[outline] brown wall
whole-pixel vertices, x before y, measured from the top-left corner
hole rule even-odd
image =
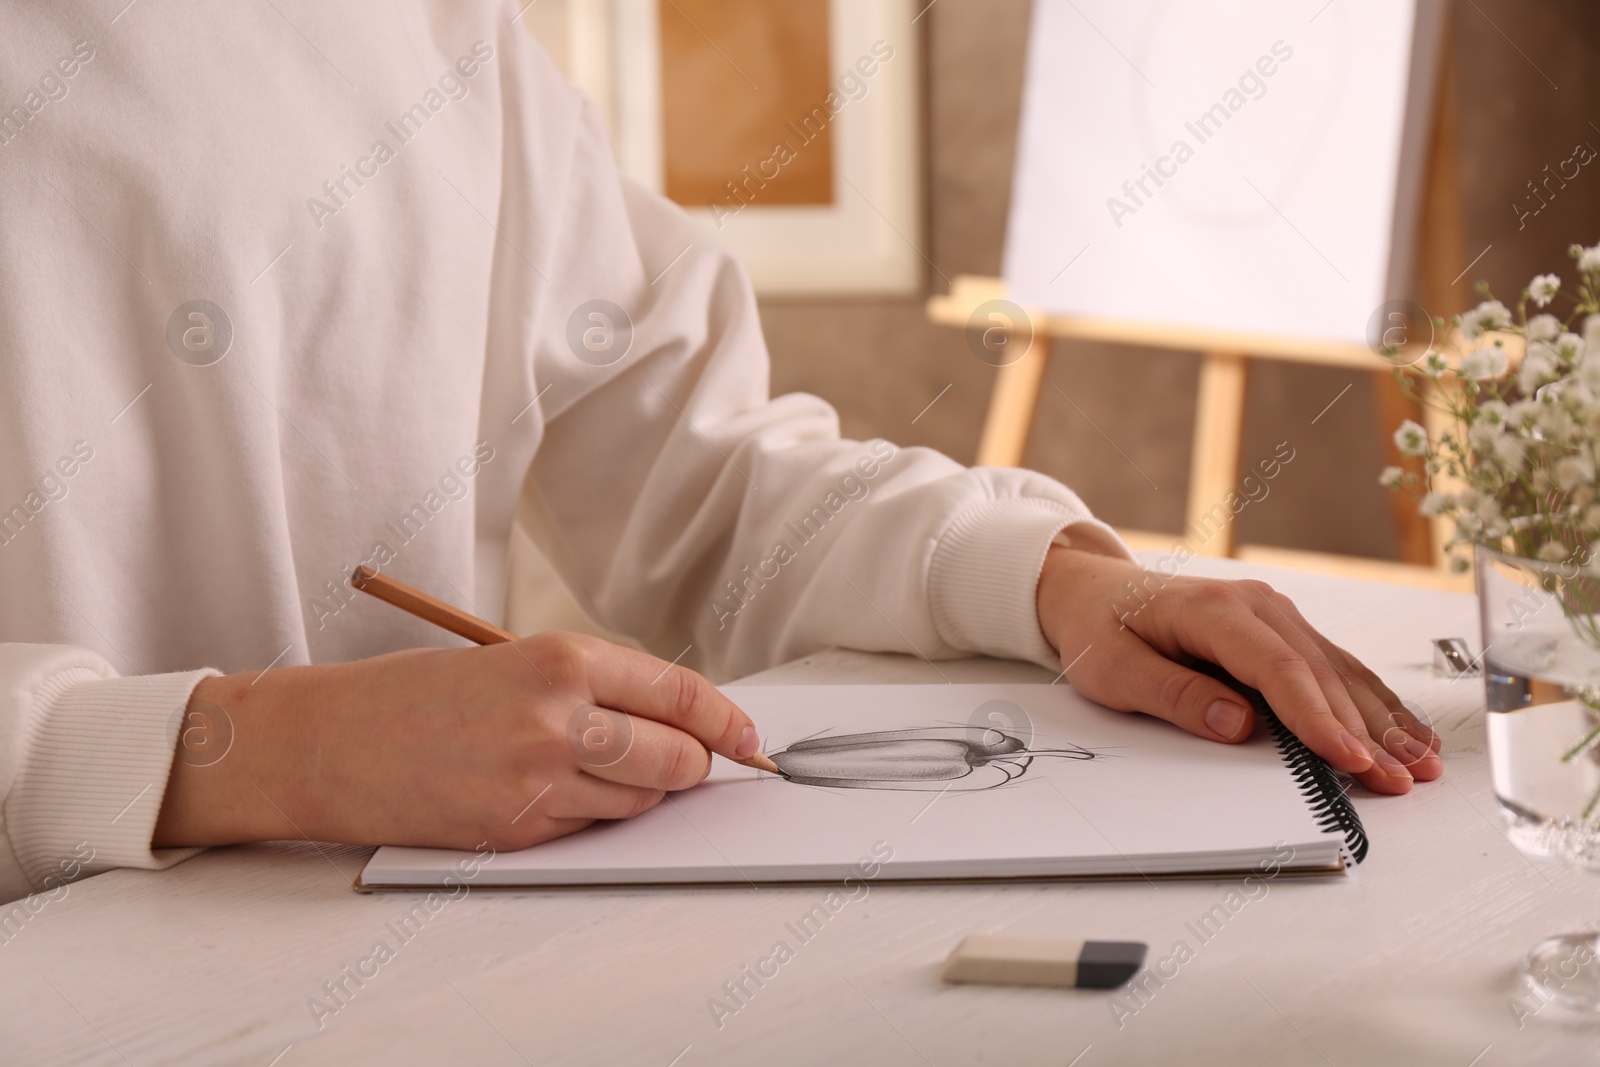
[[[1600,242],[1600,159],[1589,166],[1519,232],[1511,203],[1543,166],[1566,159],[1579,139],[1600,147],[1600,105],[1600,12],[1581,0],[1528,4],[1505,0],[1458,3],[1452,19],[1468,259],[1492,245],[1459,287],[1487,277],[1501,296],[1514,297],[1534,272],[1570,269],[1566,244]],[[839,407],[845,434],[936,447],[967,463],[973,458],[995,371],[973,357],[959,331],[929,326],[919,298],[893,301],[763,301],[762,312],[774,365],[774,389],[815,392]],[[939,0],[918,23],[924,25],[928,217],[922,250],[935,266],[928,271],[929,292],[942,291],[957,273],[995,274],[999,272],[1014,150],[1029,7],[1027,0]],[[1058,344],[1025,462],[1072,485],[1100,515],[1117,525],[1176,532],[1182,525],[1196,374],[1190,355],[1076,343]],[[1280,440],[1292,443],[1297,458],[1273,483],[1271,496],[1241,513],[1237,533],[1246,542],[1391,558],[1397,547],[1388,499],[1373,481],[1385,461],[1369,375],[1310,368],[1259,366],[1252,374],[1244,461],[1268,455]],[[912,420],[948,383],[950,390],[913,425]],[[1318,420],[1316,415],[1348,385],[1352,388]]]

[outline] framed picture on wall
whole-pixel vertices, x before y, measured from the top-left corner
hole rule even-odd
[[[919,83],[918,8],[909,0],[567,0],[563,6],[544,1],[532,26],[572,79],[591,95],[608,121],[620,165],[627,174],[696,214],[742,259],[759,294],[784,296],[915,294],[923,288]]]

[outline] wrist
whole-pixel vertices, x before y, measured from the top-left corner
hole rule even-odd
[[[263,673],[217,676],[202,680],[192,691],[178,734],[170,776],[153,836],[154,847],[210,846],[300,837],[294,826],[305,779],[282,771],[290,761],[283,740],[296,733],[291,722],[298,675],[316,668],[284,668]]]
[[[1040,629],[1053,649],[1060,653],[1061,641],[1058,632],[1065,621],[1080,619],[1094,608],[1082,602],[1089,590],[1102,587],[1095,577],[1120,570],[1139,569],[1138,564],[1121,554],[1114,555],[1100,551],[1095,547],[1064,544],[1059,538],[1048,550],[1040,572],[1036,604]],[[1109,607],[1114,613],[1115,605]]]
[[[1058,540],[1048,548],[1041,567],[1036,596],[1036,610],[1040,629],[1053,650],[1060,653],[1060,643],[1053,631],[1051,620],[1058,617],[1062,585],[1061,572],[1064,567],[1070,566],[1070,562],[1062,557],[1075,550],[1062,543],[1058,534]]]

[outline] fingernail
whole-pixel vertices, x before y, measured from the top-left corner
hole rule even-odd
[[[1407,755],[1415,762],[1434,754],[1430,746],[1413,737],[1407,736],[1401,746]]]
[[[1351,755],[1362,762],[1362,766],[1357,770],[1364,770],[1370,767],[1373,759],[1372,754],[1365,745],[1352,734],[1347,731],[1342,731],[1340,741]]]
[[[735,748],[735,753],[738,758],[746,758],[757,752],[759,748],[759,739],[756,731],[753,726],[747,725],[742,732]]]
[[[1245,709],[1236,703],[1225,700],[1216,700],[1207,710],[1204,716],[1204,720],[1208,728],[1218,735],[1229,738],[1234,737],[1242,728],[1247,714]]]
[[[1373,754],[1375,759],[1389,777],[1409,780],[1414,778],[1405,765],[1385,750],[1379,748]]]

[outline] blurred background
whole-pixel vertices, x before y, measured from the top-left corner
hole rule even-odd
[[[909,65],[913,223],[899,237],[916,254],[880,272],[907,274],[885,292],[763,293],[760,303],[777,392],[801,390],[822,396],[839,410],[845,436],[929,446],[972,463],[998,371],[976,357],[963,331],[929,322],[926,303],[959,276],[1001,274],[1030,26],[1029,0],[917,0],[913,47],[890,62]],[[1527,4],[1504,0],[1467,0],[1447,5],[1442,101],[1454,123],[1459,202],[1447,205],[1459,227],[1462,310],[1476,299],[1468,284],[1482,277],[1500,294],[1516,294],[1536,272],[1569,269],[1568,244],[1600,241],[1600,167],[1586,168],[1534,217],[1518,217],[1532,181],[1583,143],[1600,145],[1600,8],[1575,0]],[[668,0],[609,4],[597,23],[592,0],[538,0],[524,13],[529,27],[576,81],[589,87],[611,120],[624,164],[671,170],[672,136],[694,146],[692,93],[747,95],[757,79],[805,95],[804,56],[826,46],[795,17],[800,4],[769,0]],[[1191,353],[1077,341],[1056,341],[1022,463],[1064,481],[1112,525],[1179,536],[1184,524],[1199,364]],[[1374,479],[1388,460],[1376,375],[1337,368],[1258,362],[1250,371],[1241,454],[1265,457],[1285,438],[1305,442],[1266,500],[1239,515],[1235,538],[1244,542],[1381,560],[1403,557],[1393,501]],[[658,69],[600,69],[586,22],[605,27],[604,19],[654,19],[661,47]],[[663,87],[666,142],[644,145],[624,117],[634,75]],[[786,193],[796,204],[821,195],[814,154]],[[667,184],[689,206],[704,207],[706,186],[689,173]],[[717,26],[759,27],[745,41],[717,40]],[[673,98],[680,104],[677,133],[671,130]],[[778,114],[745,116],[758,127]],[[738,172],[719,159],[715,173]],[[519,568],[525,584],[536,567]]]

